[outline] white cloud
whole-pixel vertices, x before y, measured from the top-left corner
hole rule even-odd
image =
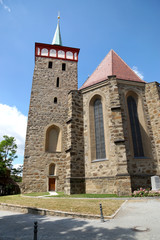
[[[24,165],[22,164],[15,164],[13,167],[17,169],[22,166]]]
[[[142,79],[144,79],[144,77],[143,73],[139,71],[137,66],[133,66],[132,70]]]
[[[23,167],[23,164],[13,164],[13,168],[18,169],[19,167]],[[18,175],[18,176],[22,176],[22,173],[21,173],[19,174]]]
[[[9,12],[11,12],[11,10],[8,6],[4,4],[3,0],[0,0],[0,4],[4,7],[3,8]]]
[[[26,132],[27,122],[27,117],[20,112],[18,110],[16,107],[11,107],[7,105],[0,104],[0,140],[2,140],[4,134],[5,135],[11,136],[15,137],[17,146],[18,146],[17,153],[17,155],[23,156],[24,154],[24,148]]]

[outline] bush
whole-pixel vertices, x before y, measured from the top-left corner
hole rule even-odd
[[[132,194],[133,197],[151,197],[160,196],[160,191],[155,191],[148,189],[141,188],[139,189],[134,191]]]

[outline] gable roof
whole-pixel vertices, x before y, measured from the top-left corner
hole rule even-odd
[[[110,51],[102,61],[95,71],[93,73],[86,81],[82,86],[80,89],[82,89],[91,86],[95,84],[103,81],[108,79],[108,76],[115,75],[117,79],[120,79],[132,81],[141,82],[145,83],[128,65],[113,51],[115,50],[110,50]]]

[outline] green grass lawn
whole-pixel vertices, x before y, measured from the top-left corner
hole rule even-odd
[[[44,195],[48,196],[47,195],[49,196],[50,195],[49,192],[35,192],[31,193],[23,194],[25,196],[36,196],[34,197],[41,196],[46,196]]]
[[[115,194],[75,194],[67,195],[62,192],[58,192],[57,191],[58,195],[49,195],[49,193],[47,192],[34,192],[36,193],[32,193],[24,194],[24,196],[45,196],[53,198],[62,198],[60,197],[67,198],[118,198],[120,197]],[[127,196],[125,197],[129,197],[131,196]],[[122,199],[124,197],[123,195]]]
[[[41,198],[30,198],[26,196],[22,195],[12,195],[8,196],[1,196],[0,199],[0,203],[5,203],[18,205],[30,207],[41,208],[52,210],[56,210],[61,211],[78,213],[96,215],[100,215],[100,211],[99,204],[101,203],[103,208],[103,212],[104,216],[109,216],[113,214],[121,205],[124,201],[125,200],[115,199],[81,199],[73,198],[75,199],[67,198],[49,198],[45,199]],[[45,194],[47,193],[42,193]]]

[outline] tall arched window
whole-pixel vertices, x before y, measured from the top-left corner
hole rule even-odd
[[[101,99],[96,99],[94,103],[94,117],[95,131],[95,135],[96,151],[96,159],[101,159],[106,158],[105,144],[104,133],[103,115],[103,113]]]
[[[61,152],[61,133],[60,128],[54,125],[50,127],[49,127],[46,133],[46,143],[45,150],[48,152]]]
[[[139,121],[138,117],[137,106],[136,102],[133,96],[128,96],[127,100],[129,116],[131,129],[132,139],[134,153],[134,157],[144,157],[144,154],[142,140],[141,134]]]

